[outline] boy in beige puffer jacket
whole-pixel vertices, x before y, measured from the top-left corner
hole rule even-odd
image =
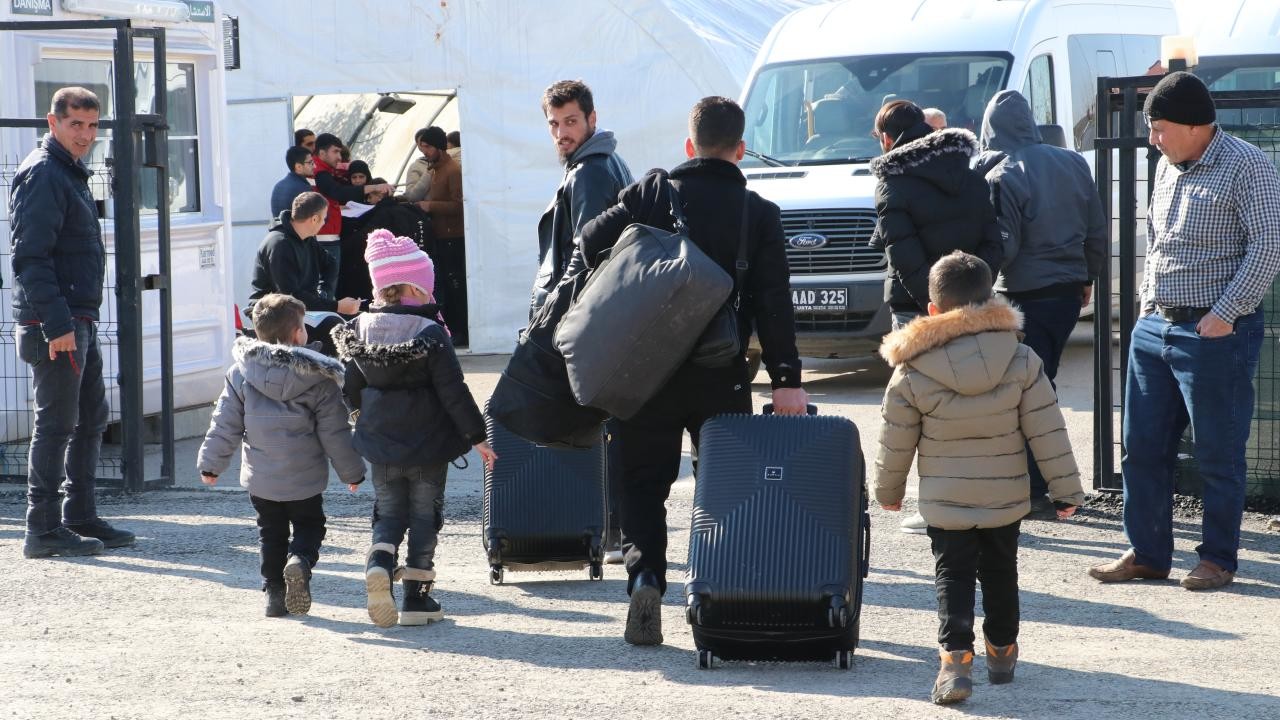
[[[912,458],[919,452],[919,510],[927,522],[935,561],[940,623],[941,667],[931,695],[936,704],[960,702],[971,695],[975,580],[982,580],[988,672],[992,684],[1012,682],[1016,661],[1019,614],[1016,557],[1020,520],[1030,511],[1026,442],[1030,444],[1062,519],[1070,516],[1083,500],[1083,491],[1060,409],[1039,357],[1019,340],[1022,315],[991,293],[992,275],[984,261],[958,251],[939,260],[929,272],[929,314],[886,336],[879,352],[895,369],[884,398],[875,477],[875,496],[885,510],[900,510]]]

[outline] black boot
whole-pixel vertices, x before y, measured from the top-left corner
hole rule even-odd
[[[379,627],[390,627],[397,623],[397,615],[395,601],[392,590],[393,577],[395,573],[395,546],[388,543],[377,543],[370,548],[367,559],[366,570],[367,607],[370,619]]]
[[[267,581],[264,585],[264,591],[266,595],[265,617],[282,617],[287,615],[288,611],[286,605],[286,589],[284,581]]]
[[[441,606],[430,594],[434,583],[435,572],[413,568],[404,568],[403,577],[404,595],[402,601],[399,623],[404,626],[425,625],[430,622],[443,620],[444,616]]]
[[[625,641],[634,645],[660,645],[663,640],[661,625],[662,591],[656,575],[650,570],[643,570],[636,576],[632,587],[629,607],[624,634]]]
[[[132,532],[114,527],[100,518],[87,523],[65,525],[68,529],[83,537],[95,538],[101,541],[105,548],[115,548],[133,545],[137,537]]]
[[[23,556],[28,559],[55,556],[69,557],[74,556],[96,555],[102,552],[104,545],[99,539],[82,537],[65,527],[60,527],[52,531],[39,535],[25,535],[23,547]]]
[[[310,565],[307,561],[296,555],[291,555],[283,571],[284,580],[286,587],[285,603],[289,613],[303,615],[309,612],[312,601],[309,583],[312,575]]]

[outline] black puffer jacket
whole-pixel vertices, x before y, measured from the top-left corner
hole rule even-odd
[[[872,161],[871,168],[879,180],[875,197],[878,222],[871,244],[886,251],[890,267],[884,296],[895,310],[926,311],[928,302],[928,275],[933,263],[943,256],[957,249],[979,256],[990,266],[994,278],[1002,263],[1002,244],[988,186],[982,175],[969,168],[970,158],[977,153],[978,143],[973,133],[962,129],[948,129],[935,132],[924,125],[906,132],[890,151]]]
[[[414,466],[447,462],[467,453],[471,446],[485,439],[484,421],[466,383],[459,363],[445,329],[433,320],[437,310],[435,304],[420,307],[392,306],[373,308],[332,331],[332,337],[345,368],[344,395],[351,410],[359,411],[354,434],[355,448],[372,463]]]
[[[801,366],[795,341],[794,308],[790,297],[789,275],[779,209],[777,205],[753,193],[745,193],[746,178],[735,164],[720,159],[696,158],[673,169],[668,176],[680,195],[692,242],[733,277],[740,239],[743,197],[749,201],[748,266],[742,292],[738,324],[744,348],[754,328],[760,340],[763,360],[774,387],[800,387]],[[586,225],[581,232],[581,249],[589,266],[595,268],[600,252],[613,246],[628,224],[642,223],[670,231],[673,227],[666,172],[656,170],[622,191],[617,204]]]
[[[105,279],[105,253],[96,207],[87,182],[92,173],[50,135],[46,135],[41,144],[24,159],[12,181],[8,216],[11,222],[14,320],[19,323],[39,323],[47,341],[73,331],[73,316],[98,320]]]

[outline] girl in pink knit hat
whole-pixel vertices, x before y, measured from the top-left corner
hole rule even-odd
[[[367,610],[377,626],[426,624],[444,618],[440,604],[430,595],[435,582],[434,553],[443,520],[443,498],[449,464],[474,448],[490,469],[497,457],[487,442],[483,418],[467,386],[447,330],[443,325],[433,298],[435,275],[432,260],[410,239],[381,229],[369,234],[364,258],[368,264],[375,301],[368,311],[333,330],[333,339],[345,369],[344,395],[355,419],[354,446],[371,464],[375,496],[372,543],[366,563]],[[398,618],[392,585],[395,578],[403,579],[403,598]],[[399,545],[408,533],[404,567],[397,567]]]

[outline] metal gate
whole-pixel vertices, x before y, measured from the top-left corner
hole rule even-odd
[[[1094,489],[1115,492],[1123,489],[1118,460],[1123,454],[1120,431],[1130,338],[1138,314],[1138,295],[1146,242],[1145,211],[1152,191],[1146,178],[1154,178],[1159,152],[1149,144],[1140,115],[1146,95],[1161,76],[1099,79],[1096,183],[1111,226],[1112,260],[1099,276],[1098,302],[1110,295],[1113,311],[1095,311]],[[1255,382],[1256,400],[1247,452],[1247,494],[1250,507],[1273,507],[1280,498],[1280,280],[1276,281],[1263,302],[1267,324]],[[1213,91],[1220,128],[1261,148],[1280,168],[1280,90],[1252,91]],[[1176,478],[1177,493],[1198,496],[1202,488],[1195,462],[1189,428],[1179,448]]]
[[[167,67],[164,28],[135,28],[129,20],[81,21],[0,22],[0,32],[102,30],[115,34],[112,79],[114,117],[101,119],[100,129],[111,131],[110,155],[91,180],[109,193],[113,207],[115,287],[107,287],[106,314],[115,318],[98,326],[106,380],[114,369],[119,401],[110,406],[110,420],[120,437],[105,445],[98,469],[99,486],[113,486],[133,491],[174,484],[173,368],[170,263],[169,173],[167,167],[167,95],[166,72],[156,72],[152,113],[136,112],[135,41],[149,42],[155,68]],[[161,386],[162,411],[158,423],[160,470],[149,477],[145,470],[144,376],[142,291],[159,291]],[[140,197],[144,167],[154,169],[158,238],[159,274],[141,275]],[[6,424],[31,426],[34,414],[26,391],[31,380],[20,362],[12,376],[0,378]],[[0,480],[25,482],[28,443],[21,438],[0,444]],[[0,118],[0,127],[42,129],[48,126],[44,118]],[[0,323],[0,350],[13,356],[12,323]],[[15,164],[0,171],[0,182],[6,202]],[[11,289],[0,290],[0,302],[11,303]],[[8,265],[8,246],[0,250],[0,258]]]

